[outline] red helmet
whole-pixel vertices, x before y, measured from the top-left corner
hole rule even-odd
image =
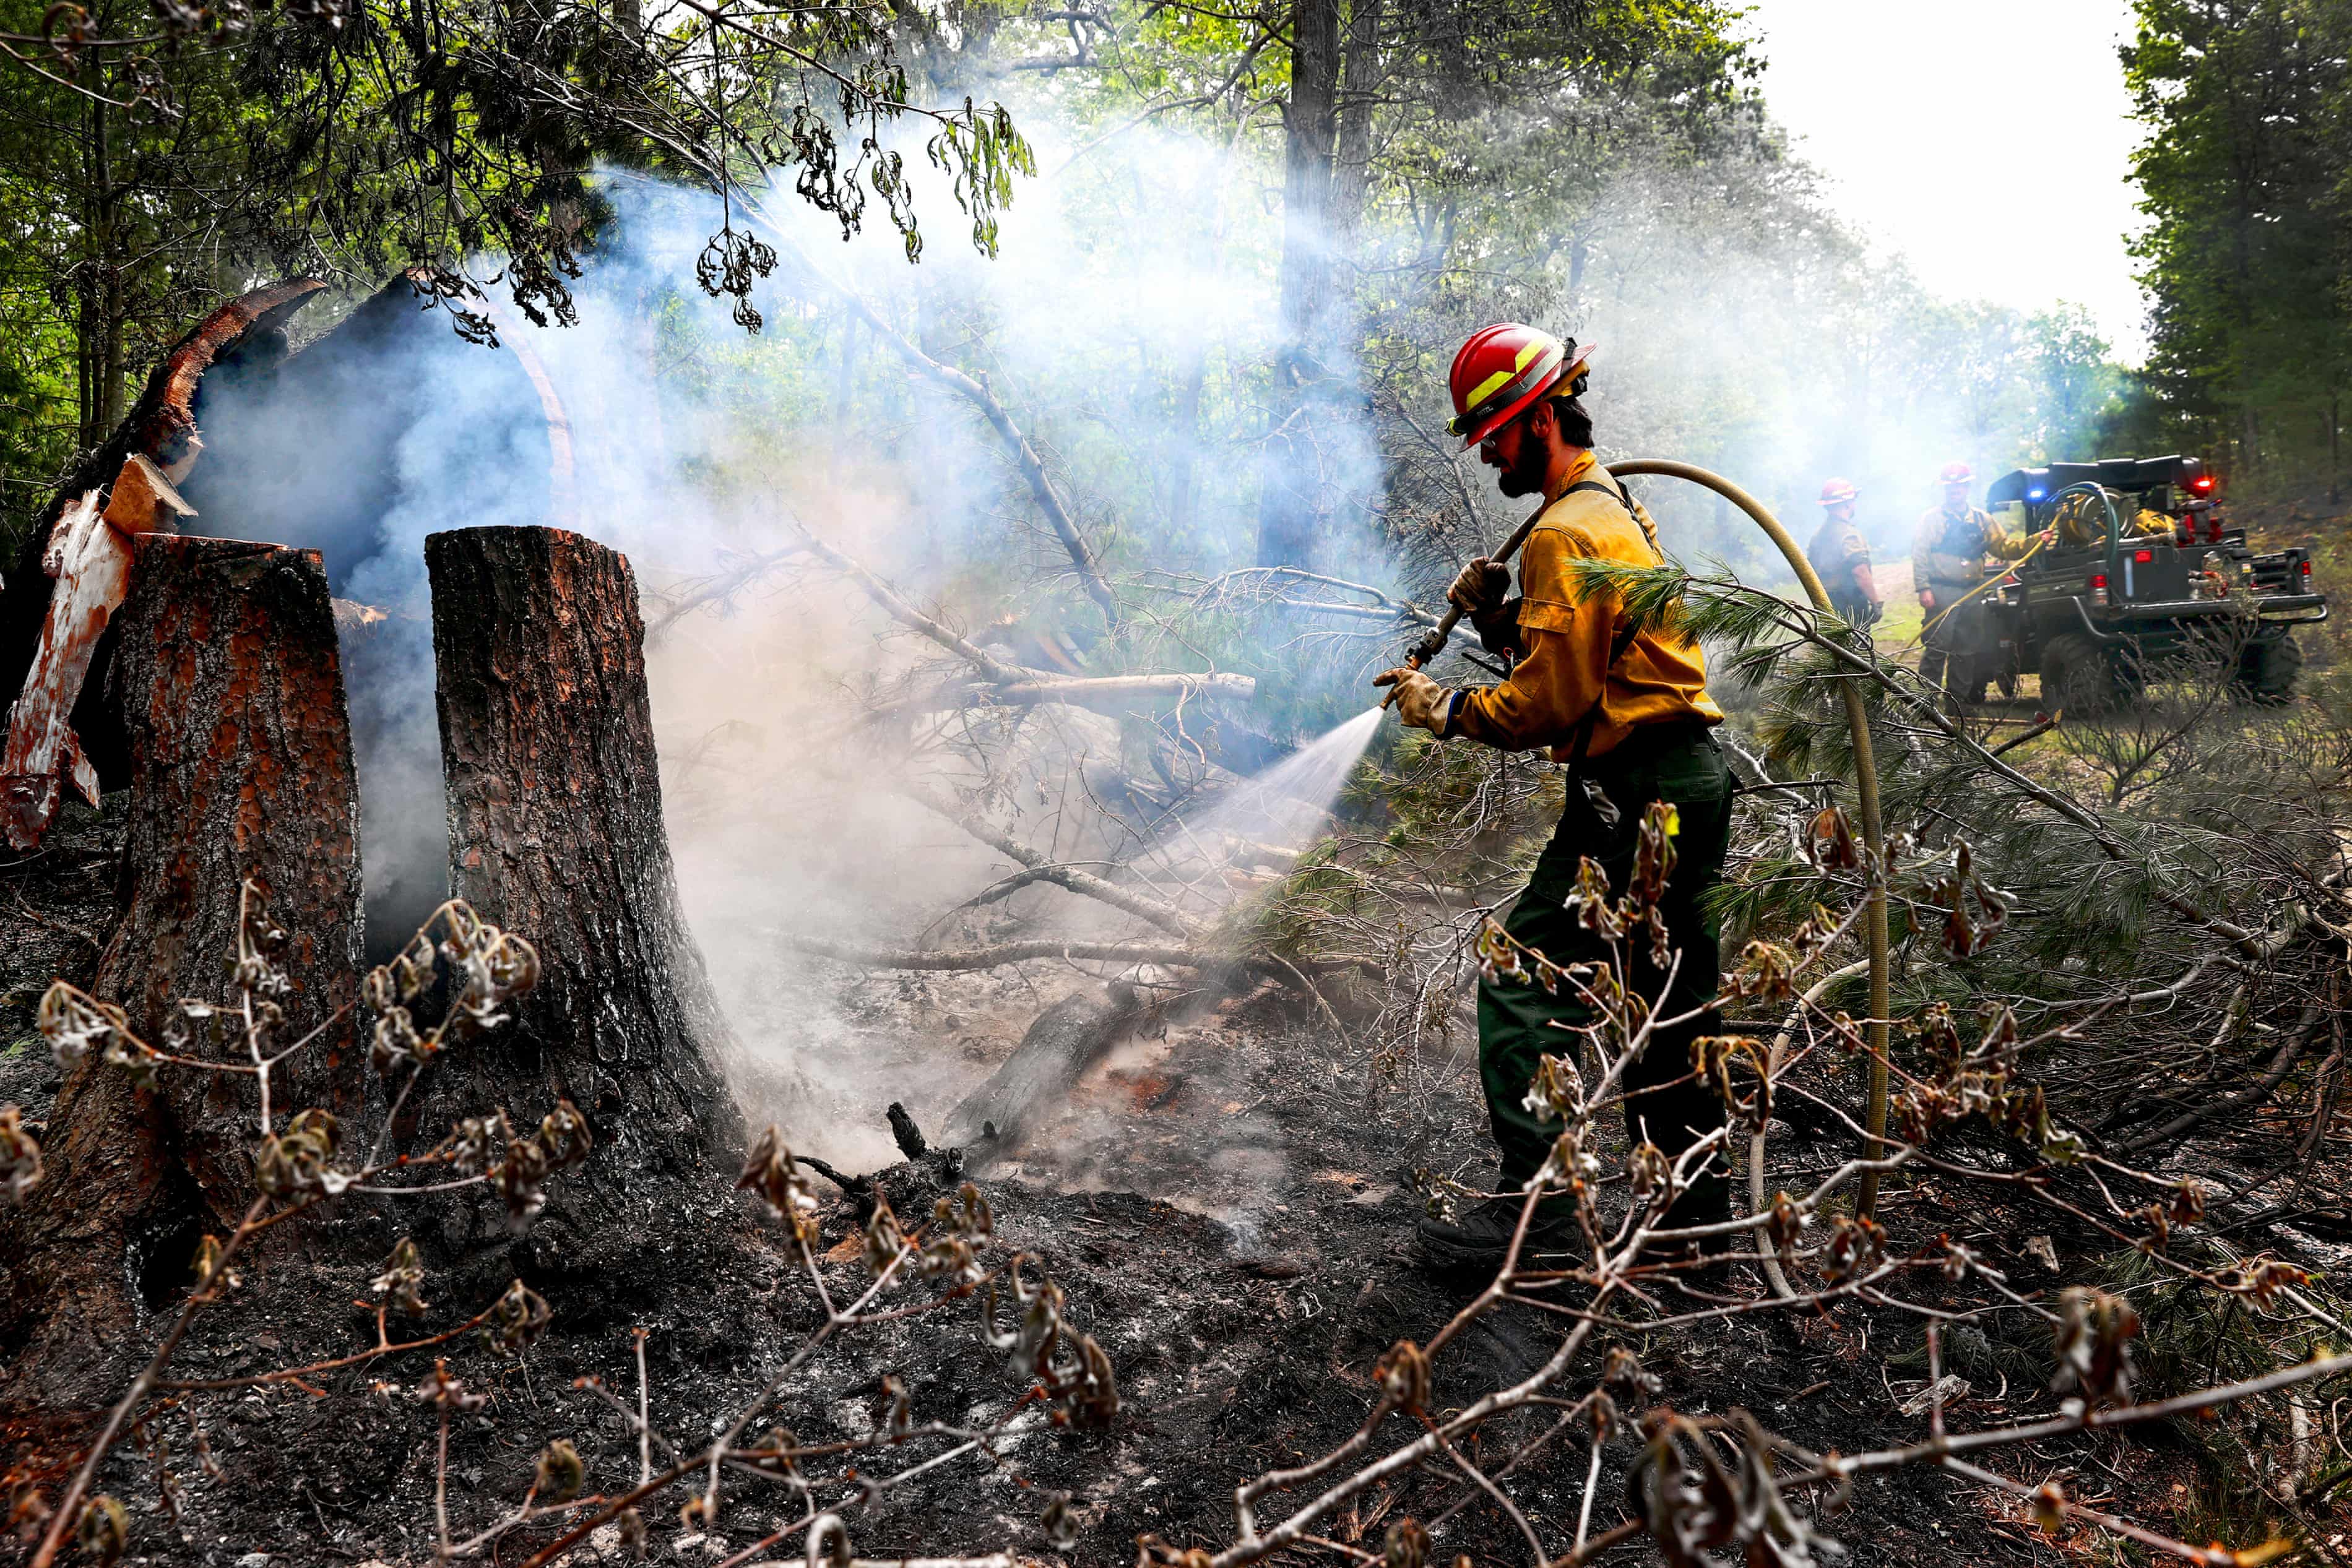
[[[1852,483],[1843,478],[1832,478],[1824,483],[1819,503],[1825,507],[1853,502],[1858,498],[1858,492]]]
[[[1972,469],[1966,462],[1955,462],[1946,465],[1941,470],[1939,476],[1940,482],[1947,485],[1970,483],[1973,477]]]
[[[1577,392],[1594,346],[1565,341],[1539,329],[1516,323],[1501,323],[1479,329],[1458,350],[1448,376],[1455,416],[1447,428],[1464,438],[1464,450],[1475,447],[1536,401],[1563,384]]]

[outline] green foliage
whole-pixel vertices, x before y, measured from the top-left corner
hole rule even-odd
[[[773,185],[857,231],[876,199],[913,259],[922,249],[919,212],[894,128],[909,118],[929,128],[924,151],[984,254],[996,247],[999,214],[1035,167],[1028,144],[1002,104],[919,102],[901,60],[928,22],[851,0],[774,11],[583,4],[582,0],[331,0],[273,9],[162,7],[174,47],[159,58],[138,39],[146,8],[121,3],[94,6],[69,48],[0,68],[0,232],[9,238],[0,303],[11,350],[0,362],[0,449],[8,455],[10,517],[21,525],[75,453],[97,445],[119,420],[147,364],[208,308],[261,279],[310,272],[367,292],[404,267],[468,337],[495,337],[477,289],[498,287],[535,323],[574,319],[572,285],[613,214],[596,170],[640,170],[729,198],[694,274],[705,291],[732,298],[737,325],[756,333],[765,323],[750,297],[777,255],[742,219]],[[0,0],[0,32],[36,37],[71,8]]]
[[[2150,361],[2137,390],[2153,408],[2148,422],[2182,443],[2228,455],[2245,475],[2278,481],[2314,476],[2327,465],[2347,358],[2341,206],[2347,177],[2346,42],[2352,39],[2352,8],[2339,0],[2139,0],[2137,39],[2124,50],[2125,70],[2147,134],[2132,164],[2151,224],[2134,246],[2153,299]]]

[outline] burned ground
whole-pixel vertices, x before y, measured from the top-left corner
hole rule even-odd
[[[1413,1093],[1367,1084],[1360,1051],[1293,998],[1272,988],[1171,1009],[1116,1045],[1019,1149],[909,1160],[872,1178],[910,1224],[970,1174],[996,1209],[992,1260],[1025,1250],[1066,1293],[1066,1322],[1098,1340],[1116,1364],[1124,1408],[1106,1430],[1056,1429],[982,1338],[974,1301],[845,1333],[816,1353],[760,1417],[814,1443],[866,1436],[886,1418],[887,1373],[905,1378],[912,1420],[986,1426],[1019,1410],[993,1442],[883,1496],[852,1523],[860,1556],[1014,1551],[1078,1564],[1130,1561],[1139,1534],[1213,1547],[1231,1538],[1234,1487],[1341,1442],[1376,1405],[1371,1364],[1397,1339],[1427,1339],[1483,1281],[1433,1277],[1411,1254],[1418,1172],[1435,1165],[1475,1180],[1484,1115],[1463,1062],[1436,1061]],[[691,1450],[824,1322],[803,1268],[752,1199],[712,1186],[698,1219],[630,1235],[624,1265],[583,1268],[541,1229],[431,1270],[417,1338],[465,1321],[518,1276],[552,1305],[551,1326],[520,1359],[488,1350],[478,1337],[257,1388],[186,1394],[158,1406],[109,1462],[101,1484],[136,1505],[131,1561],[193,1565],[431,1561],[436,1414],[410,1396],[437,1357],[490,1403],[454,1422],[447,1458],[447,1507],[457,1536],[491,1521],[525,1494],[543,1443],[569,1437],[586,1462],[589,1490],[616,1493],[635,1477],[637,1443],[625,1419],[573,1385],[594,1376],[625,1405],[637,1395],[634,1333],[643,1329],[653,1426]],[[1806,1448],[1855,1450],[1922,1435],[1925,1416],[1899,1406],[1927,1381],[1916,1316],[1853,1304],[1739,1319],[1657,1343],[1631,1327],[1600,1342],[1632,1348],[1664,1383],[1656,1401],[1692,1414],[1743,1406]],[[348,1354],[368,1343],[375,1316],[370,1281],[399,1235],[398,1218],[346,1199],[249,1264],[241,1291],[201,1322],[174,1369],[181,1379],[234,1379]],[[1864,1564],[2069,1561],[2008,1501],[1919,1469],[1862,1481],[1823,1523]],[[2078,1495],[2120,1490],[2186,1530],[2203,1521],[2204,1476],[2181,1442],[2158,1432],[2058,1444],[2033,1457],[2021,1479],[2072,1474]],[[2023,1285],[2047,1282],[2031,1238],[2052,1232],[2068,1260],[2099,1241],[2024,1210],[1995,1212],[1926,1180],[1885,1194],[1895,1250],[1956,1235]],[[1377,1549],[1389,1524],[1466,1507],[1435,1531],[1438,1549],[1485,1563],[1525,1557],[1525,1541],[1454,1473],[1426,1468],[1381,1488],[1327,1523],[1332,1539]],[[2044,1332],[1995,1316],[1948,1341],[1948,1366],[1970,1383],[1948,1412],[1955,1430],[2051,1411]],[[1433,1411],[1461,1405],[1539,1365],[1560,1332],[1546,1314],[1514,1307],[1488,1315],[1438,1361]],[[739,1476],[715,1530],[650,1510],[653,1560],[718,1563],[801,1512],[800,1500]],[[951,1080],[923,1095],[919,1069],[940,1050],[940,1019],[922,992],[841,974],[842,1001],[862,1009],[870,1040],[898,1038],[909,1104],[934,1124]],[[1548,1535],[1570,1531],[1584,1475],[1581,1442],[1549,1449],[1515,1474],[1514,1494]],[[829,1192],[822,1218],[823,1272],[836,1294],[863,1288],[863,1196]],[[1827,1127],[1779,1124],[1777,1177],[1792,1182],[1848,1153]],[[1483,1431],[1473,1455],[1491,1470],[1550,1416],[1532,1411]],[[1621,1434],[1607,1454],[1597,1520],[1613,1523],[1635,1440]],[[1069,1492],[1078,1537],[1058,1549],[1040,1531],[1045,1498]],[[18,1462],[64,1435],[72,1419],[29,1424],[15,1411]],[[518,1563],[557,1529],[534,1524],[495,1544],[488,1560]],[[976,1077],[1011,1041],[973,1030],[955,1044]],[[906,1468],[945,1446],[936,1438],[876,1456],[875,1474]],[[567,1560],[623,1560],[610,1525]],[[1723,1289],[1752,1301],[1759,1283],[1741,1269]],[[908,1283],[882,1304],[925,1301],[930,1288]],[[123,1372],[155,1330],[126,1335]],[[1069,979],[1044,970],[1023,977],[1046,992]],[[798,1560],[797,1536],[761,1561]]]
[[[649,1077],[598,1056],[625,1014],[653,1051],[677,1042],[657,1008],[612,1001],[654,941],[572,967],[584,946],[546,913],[520,933],[549,946],[487,1007],[522,998],[506,1034],[461,1033],[421,1094],[452,1089],[429,1125],[385,1116],[393,1082],[435,1061],[414,1032],[374,1035],[380,1070],[349,1119],[362,1148],[389,1118],[391,1146],[462,1174],[411,1207],[283,1182],[283,1101],[257,1126],[230,1095],[215,1097],[267,1199],[236,1224],[255,1238],[95,1482],[131,1506],[131,1556],[154,1563],[579,1562],[619,1550],[595,1511],[515,1517],[551,1444],[576,1443],[592,1493],[614,1500],[744,1419],[707,1518],[688,1500],[702,1490],[683,1473],[647,1494],[653,1550],[713,1564],[797,1558],[803,1519],[835,1505],[866,1557],[984,1553],[1134,1561],[1140,1536],[1178,1553],[1230,1546],[1235,1487],[1331,1452],[1376,1411],[1366,1462],[1449,1432],[1455,1449],[1370,1479],[1278,1554],[1373,1562],[1423,1523],[1434,1552],[1503,1562],[1596,1528],[1664,1531],[1631,1492],[1641,1419],[1615,1427],[1586,1486],[1588,1402],[1621,1349],[1658,1380],[1612,1383],[1625,1416],[1741,1412],[1748,1474],[2057,1416],[2053,1323],[2137,1308],[2145,1372],[2095,1396],[2119,1406],[2251,1377],[2342,1371],[2318,1355],[2337,1298],[2278,1305],[2349,1254],[2337,1247],[2340,842],[2325,819],[2285,809],[2238,885],[2207,889],[2245,924],[2126,882],[2107,909],[2073,904],[2095,839],[2057,855],[2019,829],[2015,801],[1937,786],[1990,758],[1975,736],[1920,741],[1941,706],[1924,699],[1890,778],[1937,839],[1903,849],[1887,878],[1902,907],[1893,1063],[1904,1088],[1875,1232],[1832,1174],[1855,1156],[1865,1093],[1852,996],[1802,971],[1851,946],[1871,878],[1818,785],[1778,783],[1744,747],[1782,745],[1789,779],[1811,770],[1798,753],[1805,690],[1764,692],[1738,716],[1746,795],[1734,912],[1741,1032],[1712,1038],[1724,1092],[1769,1118],[1768,1198],[1786,1187],[1796,1294],[1780,1305],[1746,1265],[1710,1281],[1637,1263],[1629,1242],[1590,1286],[1618,1291],[1615,1310],[1543,1397],[1490,1420],[1463,1413],[1543,1364],[1571,1330],[1580,1286],[1521,1279],[1514,1303],[1461,1317],[1486,1281],[1427,1272],[1411,1244],[1429,1194],[1487,1185],[1489,1139],[1468,1057],[1468,1004],[1478,974],[1537,983],[1484,925],[1558,812],[1559,776],[1433,747],[1399,747],[1308,849],[1258,843],[1247,867],[1172,881],[1138,855],[1110,885],[1088,867],[1045,860],[993,816],[991,793],[921,807],[1072,894],[1185,937],[1088,972],[1043,909],[973,898],[922,939],[975,946],[849,958],[775,931],[784,983],[738,969],[719,999],[731,1019],[778,1024],[707,1045],[757,1128],[870,1177],[797,1176],[781,1155],[748,1172],[771,1207],[731,1188],[740,1139],[647,1156],[667,1134],[632,1108]],[[2267,1406],[1984,1456],[2002,1479],[2189,1537],[2258,1542],[2292,1529],[2326,1550],[2334,1418],[2280,1383]],[[176,1223],[130,1238],[133,1304],[76,1364],[18,1354],[0,1391],[20,1541],[183,1302],[200,1227]],[[2090,1549],[2080,1519],[2029,1523],[1991,1474],[1894,1468],[1836,1490],[1792,1486],[1781,1545],[1827,1531],[1864,1563],[2031,1561]],[[572,845],[544,880],[546,905],[588,925],[672,910],[644,888],[576,896],[614,825],[658,846],[652,746],[601,782],[638,786],[618,813],[526,782],[497,793],[550,814],[451,845],[467,873],[513,852]],[[46,946],[10,983],[27,999],[47,967],[71,977],[107,942],[119,852],[108,817],[74,815],[43,856],[11,868]],[[2263,789],[2294,805],[2335,734],[2293,717],[2200,721],[2215,745],[2206,794],[2175,785],[2171,842],[2195,850],[2228,836],[2246,758],[2273,758]],[[953,1228],[935,1209],[967,1180],[996,1214],[963,1287],[915,1265],[863,1317],[838,1315],[908,1256],[877,1204],[937,1246]],[[1602,1226],[1623,1217],[1646,1168],[1619,1133],[1605,1076],[1561,1136]],[[1043,1040],[1064,1040],[1072,1071],[975,1132],[978,1094]],[[1030,1351],[1029,1324],[1094,1345],[1124,1402],[1113,1414]],[[584,1170],[530,1142],[534,1117],[584,1115],[599,1144]],[[411,1238],[429,1307],[390,1315],[398,1351],[367,1355]],[[418,974],[506,940],[484,920],[453,914]],[[2052,748],[2020,753],[2038,775],[2089,793],[2102,758]],[[1392,1393],[1399,1346],[1446,1338],[1425,1396]],[[369,979],[372,1022],[425,1008],[425,980]],[[1213,889],[1215,924],[1137,893],[1159,874],[1174,897]],[[49,1075],[12,1051],[13,1077],[37,1123]],[[1801,1019],[1793,1065],[1738,1051]],[[2115,922],[2114,905],[2171,911],[2154,940]],[[433,1142],[506,1099],[515,1124]],[[1965,829],[2013,892],[1971,883]],[[807,1181],[815,1264],[786,1227]],[[641,1458],[629,1416],[642,1385],[657,1437]],[[1591,1056],[1635,1038],[1622,1015],[1591,1032]],[[451,822],[490,768],[453,773]],[[546,1028],[527,1021],[565,988],[577,1007]],[[1063,958],[988,959],[1009,937]],[[218,876],[207,910],[239,909],[234,877]],[[536,736],[495,750],[519,759],[556,755]],[[2147,1170],[2104,1157],[2147,1138]],[[562,705],[518,705],[522,717],[560,726]],[[1937,1380],[1923,1326],[1944,1313]],[[72,1205],[74,1183],[53,1179],[37,1201]]]
[[[61,1077],[35,1025],[40,998],[52,981],[60,977],[86,985],[94,975],[119,915],[118,887],[127,795],[107,796],[102,810],[68,802],[55,831],[37,852],[0,862],[0,917],[9,935],[0,945],[0,1103],[16,1103],[30,1120],[45,1120]]]

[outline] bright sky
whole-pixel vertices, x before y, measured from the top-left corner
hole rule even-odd
[[[1946,297],[1988,299],[2030,310],[2063,299],[2088,307],[2121,356],[2135,361],[2144,352],[2143,306],[2123,237],[2141,224],[2126,162],[2138,137],[2115,50],[2131,30],[2131,0],[1749,0],[1748,24],[1769,64],[1762,85],[1769,109],[1795,137],[1797,152],[1826,174],[1848,217],[1908,262],[1927,287]]]

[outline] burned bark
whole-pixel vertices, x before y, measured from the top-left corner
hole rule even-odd
[[[283,1047],[358,999],[360,922],[357,794],[335,631],[322,568],[316,553],[239,541],[152,533],[138,538],[110,700],[122,713],[134,762],[124,852],[124,915],[100,965],[93,993],[121,1007],[139,1037],[161,1047],[173,1032],[178,998],[224,998],[223,956],[236,953],[242,883],[255,881],[290,942],[279,959],[295,985],[275,1042]],[[167,1071],[150,1090],[93,1055],[68,1074],[48,1125],[48,1174],[17,1224],[16,1276],[0,1314],[0,1357],[58,1385],[51,1396],[71,1399],[99,1388],[123,1325],[183,1285],[198,1236],[228,1227],[250,1197],[258,1097],[250,1074]],[[352,1115],[362,1084],[348,1017],[273,1074],[275,1116],[309,1105]],[[242,1057],[197,1038],[179,1050],[229,1061]]]
[[[893,1101],[887,1109],[887,1117],[896,1144],[902,1155],[908,1160],[921,1159],[929,1151],[928,1145],[918,1124],[901,1102]]]
[[[85,494],[112,483],[130,456],[145,455],[176,486],[186,476],[202,449],[195,412],[201,382],[216,364],[233,363],[250,370],[287,355],[284,324],[326,286],[313,279],[297,279],[257,288],[216,309],[170,350],[153,371],[141,397],[105,443],[78,464],[60,487],[58,498],[26,537],[0,587],[0,692],[11,697],[21,689],[41,637],[53,581],[40,568],[53,528],[67,507]],[[72,723],[106,787],[119,789],[130,774],[119,727],[105,713],[100,695],[116,638],[110,635],[100,646]]]
[[[647,1184],[690,1177],[730,1155],[741,1134],[719,1063],[735,1044],[681,912],[664,822],[635,578],[625,558],[577,534],[544,528],[472,528],[427,538],[453,891],[489,921],[529,936],[543,956],[543,977],[509,1027],[443,1060],[424,1084],[417,1136],[437,1138],[452,1120],[503,1104],[513,1116],[536,1119],[562,1096],[586,1112],[599,1146],[588,1165],[551,1200],[549,1220],[576,1222],[597,1204],[648,1199]]]

